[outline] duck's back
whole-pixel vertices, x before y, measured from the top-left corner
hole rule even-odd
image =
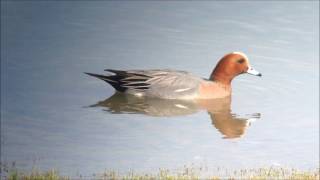
[[[193,99],[197,97],[199,93],[199,87],[201,83],[205,80],[190,73],[184,71],[162,70],[135,70],[121,71],[117,70],[107,69],[105,70],[114,73],[114,75],[109,75],[107,76],[88,73],[89,75],[97,77],[107,82],[113,86],[117,91],[123,92],[131,94],[138,96],[146,96],[158,98],[175,99]]]
[[[151,77],[151,78],[146,81],[146,83],[150,84],[148,89],[146,89],[145,94],[147,96],[163,98],[170,99],[193,99],[197,97],[199,93],[199,86],[203,80],[203,79],[185,71],[160,70],[151,70],[149,71],[142,71],[142,73],[146,74]]]

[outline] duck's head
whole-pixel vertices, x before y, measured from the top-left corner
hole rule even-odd
[[[257,76],[262,76],[262,74],[255,70],[249,63],[248,57],[243,53],[241,52],[233,52],[228,54],[221,58],[221,59],[217,64],[210,77],[210,81],[211,80],[217,81],[224,84],[230,84],[233,78],[237,76],[238,75],[245,73],[251,74]]]

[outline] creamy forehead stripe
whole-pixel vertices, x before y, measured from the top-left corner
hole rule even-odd
[[[242,56],[246,59],[248,60],[248,58],[244,53],[240,52],[232,52],[232,54],[237,54]]]

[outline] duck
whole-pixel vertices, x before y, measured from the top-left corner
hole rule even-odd
[[[263,75],[251,66],[247,55],[242,52],[232,52],[225,55],[219,60],[208,79],[207,78],[203,78],[186,71],[167,69],[134,70],[124,70],[106,69],[104,70],[110,73],[105,75],[85,72],[85,74],[89,75],[104,81],[111,85],[117,92],[129,94],[139,97],[144,97],[166,99],[182,99],[189,100],[213,99],[229,97],[232,93],[231,82],[237,76],[243,74],[249,74],[261,77]]]

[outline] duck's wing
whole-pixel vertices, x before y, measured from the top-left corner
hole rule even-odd
[[[145,90],[145,92],[147,96],[151,96],[171,99],[188,98],[186,99],[191,98],[191,99],[196,96],[198,92],[199,84],[203,81],[205,81],[203,79],[185,71],[162,70],[151,70],[151,71],[144,72],[146,71],[141,71],[142,73],[152,77],[145,82],[148,84],[150,84],[149,88]]]
[[[159,97],[166,98],[176,97],[176,95],[185,95],[193,93],[197,90],[199,84],[203,79],[184,71],[162,70],[132,70],[124,71],[120,70],[106,69],[104,70],[112,73],[115,75],[108,75],[108,76],[89,73],[89,75],[94,76],[107,82],[113,86],[117,90],[122,92],[137,93],[145,93],[146,95]]]

